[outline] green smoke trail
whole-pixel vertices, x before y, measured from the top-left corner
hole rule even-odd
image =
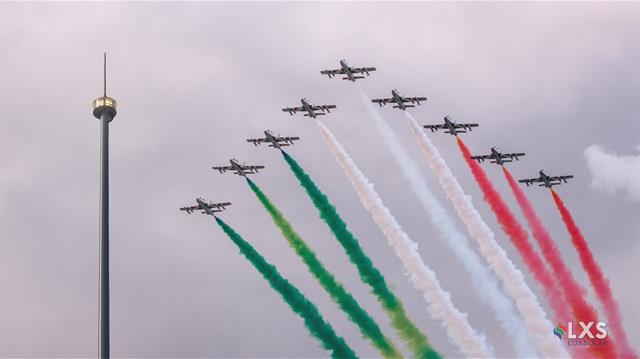
[[[303,318],[306,326],[313,336],[315,336],[321,343],[323,348],[330,351],[333,358],[358,358],[352,350],[346,343],[343,338],[338,336],[328,322],[325,321],[315,305],[311,302],[294,286],[280,274],[275,266],[269,263],[247,242],[232,228],[216,216],[215,218],[217,223],[233,242],[237,245],[241,252],[263,276],[270,284],[272,288],[276,290],[291,308],[295,312]]]
[[[396,330],[401,338],[406,342],[417,358],[440,358],[440,354],[433,349],[427,338],[408,317],[401,302],[389,288],[383,276],[364,252],[358,241],[348,229],[345,223],[339,215],[334,207],[296,161],[284,151],[282,151],[284,158],[320,213],[321,218],[327,223],[336,238],[344,248],[351,261],[357,267],[361,280],[370,286],[384,309],[390,317],[392,325]]]
[[[368,313],[362,308],[351,294],[346,291],[342,284],[338,282],[332,273],[328,271],[313,251],[292,227],[282,214],[254,182],[247,178],[247,182],[259,200],[265,208],[289,244],[301,258],[308,267],[310,271],[332,298],[348,316],[359,328],[362,334],[371,340],[372,344],[376,347],[385,358],[399,358],[401,355],[394,345],[382,332],[378,325]]]

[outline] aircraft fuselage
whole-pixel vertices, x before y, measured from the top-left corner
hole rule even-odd
[[[497,161],[495,162],[499,165],[503,165],[504,163],[503,159],[502,158],[502,154],[493,147],[491,149],[492,157]]]
[[[552,188],[552,186],[561,184],[559,180],[557,183],[552,181],[554,180],[551,178],[542,171],[544,170],[540,170],[539,172],[540,176],[540,179],[544,182],[543,185],[548,188]]]
[[[301,99],[302,106],[311,118],[316,118],[316,114],[313,109],[312,105],[309,103],[307,99],[303,98],[304,99]]]
[[[246,177],[246,173],[243,171],[242,167],[236,160],[232,159],[230,161],[231,167],[240,175]]]
[[[402,96],[396,91],[398,90],[392,90],[392,94],[394,101],[398,106],[400,109],[405,110],[406,110],[406,106],[404,104]]]
[[[280,145],[274,136],[267,130],[265,130],[264,133],[267,139],[268,140],[272,143],[274,147],[279,148],[281,148]]]
[[[444,119],[445,123],[446,126],[452,135],[457,136],[457,131],[455,127],[455,124],[450,120],[448,116],[447,115]]]
[[[206,202],[199,198],[196,198],[196,201],[201,209],[205,211],[205,213],[210,215],[214,215],[214,213],[208,206]]]
[[[355,79],[350,67],[348,63],[344,60],[340,60],[340,63],[341,67],[345,73],[345,74],[348,78],[349,81],[355,82]]]

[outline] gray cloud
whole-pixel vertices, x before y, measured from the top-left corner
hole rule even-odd
[[[592,186],[596,189],[612,194],[618,191],[622,192],[626,192],[629,198],[635,200],[640,200],[640,154],[634,155],[619,155],[613,152],[607,151],[598,145],[592,145],[585,149],[584,154],[590,171],[592,176]]]

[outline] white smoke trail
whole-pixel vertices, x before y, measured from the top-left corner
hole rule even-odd
[[[512,343],[518,357],[535,357],[536,353],[530,344],[527,331],[521,318],[517,315],[512,302],[500,289],[495,278],[483,263],[480,257],[472,250],[467,239],[464,234],[460,232],[453,219],[447,212],[442,204],[429,189],[415,161],[411,159],[397,136],[383,119],[377,109],[371,103],[367,95],[360,91],[361,98],[365,104],[385,142],[400,167],[404,176],[410,184],[411,188],[429,216],[431,222],[439,232],[439,238],[445,241],[449,248],[454,254],[459,264],[468,272],[471,277],[475,293],[483,304],[491,308],[505,334],[512,338]]]
[[[501,280],[507,293],[515,300],[516,305],[523,317],[526,327],[544,357],[569,357],[568,353],[558,340],[552,334],[553,325],[548,319],[537,298],[525,282],[523,274],[515,266],[507,256],[506,252],[496,242],[492,231],[482,219],[472,203],[470,196],[466,195],[451,172],[446,163],[437,150],[411,115],[405,112],[408,118],[410,127],[416,138],[432,169],[436,174],[447,196],[451,201],[456,211],[468,229],[470,236],[478,242],[482,254],[487,260],[496,274]]]
[[[381,200],[374,187],[362,173],[330,131],[321,122],[316,121],[327,144],[337,160],[344,170],[355,189],[364,207],[371,213],[376,224],[380,227],[394,251],[401,260],[414,287],[422,292],[424,297],[428,304],[428,311],[432,318],[441,322],[446,329],[449,339],[460,351],[465,357],[490,357],[494,356],[487,343],[485,337],[478,334],[471,326],[467,320],[467,316],[456,309],[450,298],[450,293],[444,291],[441,287],[434,272],[423,262],[417,249],[418,245],[410,239]]]

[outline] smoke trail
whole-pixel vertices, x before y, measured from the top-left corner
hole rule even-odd
[[[569,233],[573,244],[579,255],[582,266],[586,272],[597,296],[602,305],[615,340],[623,357],[635,358],[636,356],[628,341],[627,337],[622,324],[622,319],[618,305],[614,298],[608,280],[597,263],[588,245],[579,228],[574,221],[571,214],[557,193],[553,189],[551,191],[554,201],[561,215],[563,221]]]
[[[378,130],[402,171],[403,176],[407,179],[413,191],[429,216],[430,221],[440,234],[437,238],[443,239],[457,258],[457,263],[466,270],[471,277],[474,290],[473,294],[478,296],[481,302],[491,308],[505,334],[511,338],[517,356],[523,358],[537,357],[535,350],[531,347],[525,326],[520,317],[516,314],[514,306],[510,299],[499,289],[497,281],[476,253],[469,245],[467,238],[460,231],[452,218],[428,187],[415,161],[411,159],[398,137],[387,124],[364,92],[359,90],[360,97],[373,119]]]
[[[411,240],[384,204],[372,185],[365,177],[330,131],[321,122],[316,121],[321,131],[323,138],[344,170],[355,189],[361,202],[372,215],[374,220],[384,233],[390,245],[401,260],[410,280],[415,288],[421,291],[428,304],[428,311],[434,320],[440,321],[446,329],[450,340],[460,351],[466,357],[494,357],[484,337],[479,335],[470,325],[465,314],[458,311],[450,300],[450,294],[442,289],[433,271],[425,265],[417,250],[418,244]]]
[[[298,254],[314,276],[331,297],[358,327],[363,335],[370,340],[373,344],[385,358],[399,358],[401,355],[394,345],[382,332],[378,325],[368,313],[362,308],[351,294],[346,291],[342,284],[338,282],[332,273],[327,270],[323,264],[317,257],[315,253],[299,235],[270,200],[254,182],[247,178],[247,182],[259,200],[263,205],[291,247]]]
[[[318,339],[321,343],[323,348],[331,352],[332,358],[358,358],[352,350],[346,343],[343,338],[338,336],[328,322],[325,321],[315,305],[311,302],[294,286],[280,274],[275,266],[269,263],[247,242],[233,229],[219,218],[215,217],[216,222],[233,242],[237,245],[241,252],[263,276],[270,284],[272,288],[276,290],[291,308],[295,312],[304,319],[305,324],[310,333]]]
[[[527,234],[505,203],[486,175],[482,167],[472,159],[469,150],[461,139],[456,137],[458,145],[467,164],[484,195],[484,199],[490,206],[502,228],[509,238],[520,254],[527,267],[532,273],[534,277],[541,285],[552,309],[554,310],[558,319],[564,322],[570,319],[568,306],[561,294],[557,284],[540,257],[530,243]]]
[[[566,300],[570,304],[572,311],[574,320],[585,322],[597,321],[597,314],[595,309],[586,301],[586,292],[577,282],[563,261],[561,253],[551,238],[534,209],[526,196],[506,167],[502,166],[503,173],[528,223],[545,259],[552,269],[560,285]],[[588,349],[601,354],[608,358],[615,357],[614,346],[593,346]]]
[[[568,353],[557,339],[553,336],[551,331],[553,327],[542,308],[535,295],[527,285],[521,271],[517,269],[504,250],[495,240],[493,232],[483,220],[471,201],[471,197],[465,194],[442,157],[414,119],[407,113],[412,131],[416,137],[421,148],[457,213],[465,224],[471,237],[478,242],[481,253],[489,263],[492,269],[501,281],[508,295],[515,301],[516,305],[524,320],[525,326],[544,357],[568,357]]]
[[[391,320],[391,324],[396,330],[398,334],[407,344],[417,358],[440,358],[439,354],[431,346],[427,338],[408,317],[401,302],[389,288],[383,276],[373,264],[370,258],[365,254],[358,241],[348,229],[346,224],[338,214],[335,208],[295,160],[282,150],[284,158],[318,210],[321,217],[330,228],[333,234],[343,247],[352,262],[357,268],[362,281],[370,286],[384,309]]]

